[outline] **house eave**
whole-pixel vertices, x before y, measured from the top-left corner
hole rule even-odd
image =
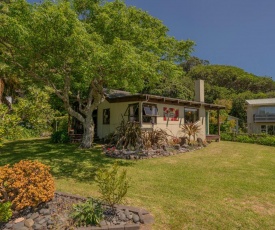
[[[108,97],[107,95],[106,99],[109,103],[126,102],[133,102],[137,101],[144,102],[156,103],[165,104],[171,104],[183,106],[200,108],[198,107],[204,106],[206,110],[216,110],[225,109],[225,106],[213,104],[204,103],[204,102],[191,101],[174,98],[165,97],[161,96],[145,94],[136,94],[132,95],[126,95],[119,97]]]

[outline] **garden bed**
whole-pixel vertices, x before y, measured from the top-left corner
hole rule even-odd
[[[188,152],[197,150],[203,148],[204,146],[196,144],[197,145],[185,145],[181,146],[179,145],[175,145],[170,147],[158,148],[154,148],[147,150],[129,150],[125,149],[119,150],[113,147],[105,147],[103,150],[106,156],[114,158],[123,159],[133,160],[144,159],[154,158],[175,155]]]
[[[53,229],[81,229],[90,230],[109,229],[124,230],[128,229],[130,230],[139,229],[143,226],[146,226],[146,229],[150,229],[150,225],[154,222],[153,217],[146,210],[134,207],[119,205],[115,206],[115,213],[104,213],[104,219],[100,222],[100,226],[75,227],[69,215],[72,208],[72,205],[81,202],[86,201],[86,198],[81,197],[67,194],[63,193],[55,193],[54,198],[50,201],[39,205],[36,209],[26,208],[22,212],[18,213],[14,213],[13,218],[7,223],[0,223],[0,229],[3,230],[25,230],[32,229],[36,230]]]

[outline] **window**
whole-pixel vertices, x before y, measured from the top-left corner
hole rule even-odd
[[[135,122],[139,122],[139,104],[137,103],[133,104],[129,104],[125,113],[124,116],[128,116],[128,121]]]
[[[261,125],[261,133],[266,133],[266,125]]]
[[[193,123],[199,120],[199,110],[195,108],[185,108],[184,111],[184,119],[185,123]]]
[[[261,107],[259,108],[258,109],[258,115],[275,115],[275,107]]]
[[[103,109],[103,124],[110,124],[110,109]]]
[[[275,126],[271,125],[267,125],[268,129],[267,127],[267,133],[270,135],[275,135]]]
[[[261,125],[261,133],[272,135],[275,135],[275,125]]]
[[[157,122],[157,118],[158,110],[156,105],[154,104],[143,104],[142,115],[142,122],[145,123],[149,123],[156,124]]]

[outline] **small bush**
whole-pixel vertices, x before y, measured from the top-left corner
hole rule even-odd
[[[147,131],[142,131],[142,140],[144,148],[147,149],[151,148],[152,146],[156,146],[157,148],[161,148],[164,144],[164,146],[168,145],[168,135],[166,131],[162,129],[158,128],[155,129]]]
[[[198,123],[197,122],[193,123],[192,122],[190,123],[186,123],[181,126],[182,131],[186,136],[187,134],[188,140],[188,144],[191,145],[192,143],[191,138],[193,135],[193,141],[197,140],[196,139],[196,136],[199,132],[201,128],[200,127]]]
[[[245,143],[253,143],[258,144],[271,146],[275,146],[275,136],[263,134],[240,134],[226,133],[222,133],[221,135],[221,139],[224,140],[229,141],[233,141]]]
[[[8,165],[0,168],[0,200],[3,200],[5,202],[10,201],[12,204],[12,209],[16,210],[20,210],[28,206],[35,207],[39,204],[50,200],[53,198],[55,189],[54,184],[53,178],[49,172],[49,168],[40,162],[34,161],[23,160],[11,167]]]
[[[96,181],[99,188],[99,192],[101,193],[101,198],[106,204],[110,206],[114,209],[114,205],[120,203],[127,193],[129,186],[129,181],[126,177],[126,170],[122,170],[121,174],[120,172],[119,174],[119,167],[117,163],[113,164],[109,169],[101,169],[96,175]]]
[[[233,137],[232,134],[228,133],[221,133],[221,140],[228,141],[233,141]]]
[[[92,198],[88,198],[86,202],[73,205],[73,210],[70,215],[73,219],[77,227],[78,226],[96,225],[100,224],[99,223],[103,218],[103,210],[102,206],[100,202]]]
[[[61,130],[63,131],[58,131],[54,132],[51,136],[51,142],[54,143],[68,143],[70,140],[69,136],[67,131]]]
[[[236,136],[236,140],[237,142],[248,143],[255,143],[255,140],[251,137],[250,137],[247,135],[238,135]]]
[[[261,137],[257,139],[257,143],[262,145],[275,146],[275,136],[264,136],[266,137]]]
[[[7,202],[3,203],[0,203],[0,222],[5,222],[10,221],[8,220],[12,217],[11,202]]]

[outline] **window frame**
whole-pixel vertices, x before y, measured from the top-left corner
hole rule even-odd
[[[142,120],[141,118],[142,122],[142,123],[149,124],[149,123],[153,124],[157,124],[158,110],[157,104],[151,103],[142,103]],[[146,113],[146,109],[144,108],[150,108],[151,114],[147,113],[148,111],[148,109]]]
[[[191,123],[189,122],[191,121],[187,121],[186,117],[186,113],[187,113],[189,109],[189,112],[196,112],[196,115],[197,119],[193,117],[192,121],[193,119],[193,121],[190,122],[192,123],[194,123],[200,120],[199,113],[199,108],[193,107],[184,107],[183,116],[184,114],[184,123]]]
[[[107,109],[103,109],[102,117],[103,119],[103,125],[107,125],[110,124],[110,108],[105,108]],[[105,116],[106,114],[106,118]]]
[[[133,104],[128,104],[128,106],[124,114],[124,116],[127,116],[128,117],[128,121],[133,122],[139,122],[140,118],[139,120],[140,115],[139,117],[139,110],[140,112],[139,107],[140,107],[139,103],[131,103]],[[133,109],[133,114],[131,114],[131,106]]]

